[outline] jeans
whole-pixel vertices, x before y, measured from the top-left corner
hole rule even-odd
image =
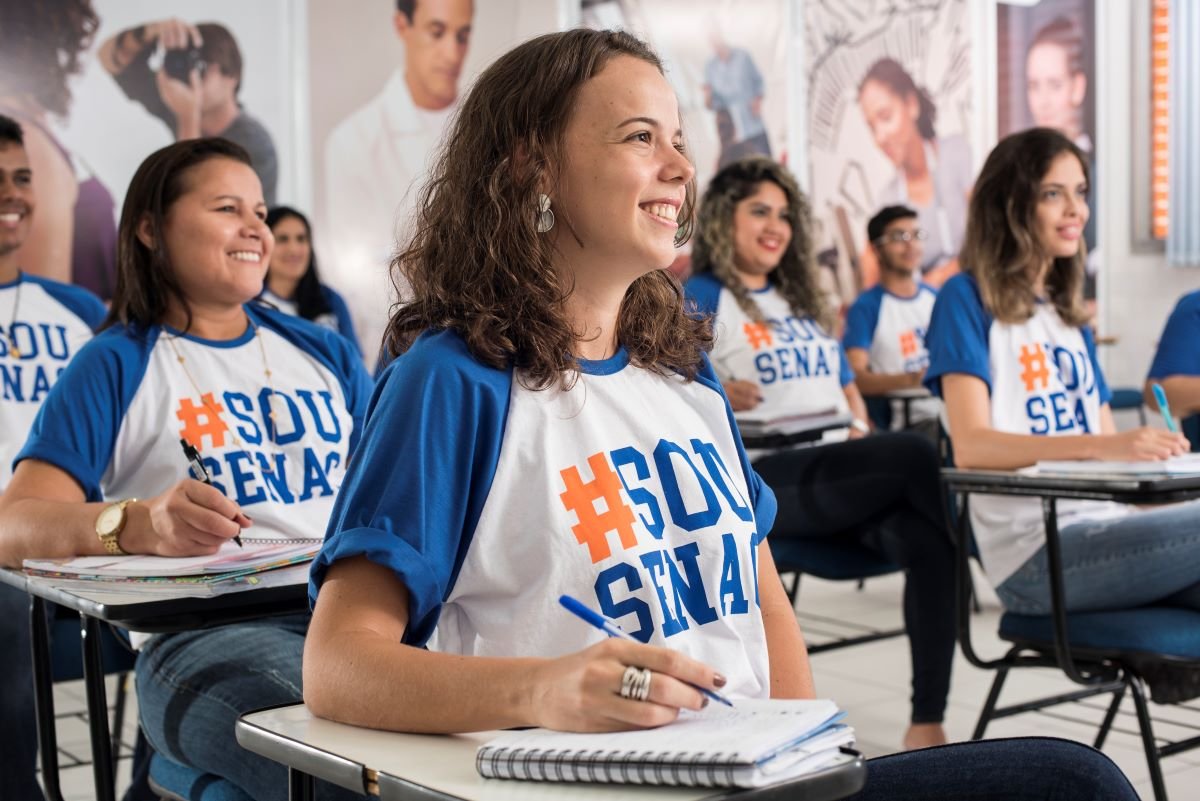
[[[301,656],[310,615],[306,613],[222,626],[218,628],[161,635],[152,639],[139,655],[136,670],[141,722],[152,748],[173,761],[227,779],[258,801],[284,800],[287,796],[287,768],[238,746],[235,737],[235,725],[239,716],[259,708],[301,702]],[[359,799],[363,796],[318,781],[318,799]]]
[[[780,507],[771,537],[832,538],[855,540],[904,568],[906,575],[903,606],[913,669],[912,723],[941,722],[944,714],[955,645],[954,547],[947,531],[939,481],[939,458],[933,443],[913,432],[897,432],[827,445],[780,452],[756,460],[754,468],[775,493]]]
[[[1065,603],[1068,611],[1079,612],[1126,609],[1158,602],[1200,610],[1200,501],[1149,509],[1120,518],[1072,524],[1060,528]],[[1048,557],[1044,546],[996,589],[1006,609],[1019,614],[1046,615],[1051,613]]]
[[[0,586],[0,698],[0,799],[16,801],[42,801],[43,796],[36,774],[36,760],[38,747],[33,688],[32,656],[29,621],[30,598],[26,593],[5,585]]]
[[[906,752],[870,760],[867,764],[867,783],[863,790],[846,801],[1138,801],[1138,796],[1123,773],[1102,753],[1082,744],[1050,738],[1023,738],[977,741]]]

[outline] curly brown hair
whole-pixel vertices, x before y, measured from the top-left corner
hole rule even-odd
[[[0,0],[0,96],[29,96],[48,112],[61,116],[67,115],[71,97],[68,79],[81,70],[80,54],[87,49],[99,24],[99,19],[88,0]]]
[[[1056,158],[1063,154],[1073,154],[1079,161],[1086,182],[1091,183],[1085,154],[1065,136],[1054,129],[1032,128],[1003,138],[990,153],[972,189],[960,262],[964,271],[975,277],[985,308],[1000,322],[1019,323],[1031,318],[1036,308],[1034,273],[1047,256],[1036,236],[1036,218],[1041,182]],[[1082,301],[1086,247],[1081,237],[1078,251],[1070,258],[1055,258],[1045,279],[1046,292],[1064,323],[1079,326],[1090,319]]]
[[[569,388],[578,376],[579,362],[573,354],[583,333],[575,329],[563,305],[571,293],[570,278],[554,268],[555,251],[549,239],[535,231],[538,187],[556,185],[565,158],[564,133],[580,87],[615,57],[629,55],[662,70],[661,62],[645,43],[625,32],[577,29],[537,37],[504,54],[482,73],[460,107],[420,196],[413,240],[392,262],[393,277],[402,300],[393,310],[384,345],[391,356],[405,352],[425,330],[451,329],[461,335],[474,358],[495,368],[517,367],[521,382],[532,389]],[[682,286],[667,270],[655,270],[636,279],[624,297],[617,320],[617,338],[634,365],[662,373],[676,372],[693,379],[712,340],[706,324],[685,314]],[[688,181],[676,242],[681,244],[689,236],[695,197],[694,182]]]
[[[830,311],[818,284],[811,210],[807,199],[788,170],[767,157],[752,157],[729,164],[713,177],[701,201],[698,212],[696,237],[692,254],[692,265],[694,273],[712,273],[732,293],[739,306],[756,321],[762,322],[762,312],[740,278],[735,265],[735,244],[734,215],[737,204],[756,193],[761,183],[768,181],[778,186],[786,195],[792,236],[778,266],[771,274],[772,282],[797,317],[809,317],[826,327],[831,324]]]

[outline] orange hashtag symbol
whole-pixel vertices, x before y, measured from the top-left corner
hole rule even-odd
[[[1034,345],[1022,345],[1019,360],[1023,369],[1020,378],[1024,383],[1027,392],[1034,392],[1040,382],[1042,388],[1048,388],[1049,372],[1045,351],[1039,343]]]
[[[579,544],[586,544],[593,564],[612,555],[607,533],[614,530],[619,534],[621,546],[626,549],[637,546],[637,538],[632,526],[634,519],[633,511],[622,501],[620,477],[610,467],[605,454],[601,452],[588,457],[587,461],[594,477],[590,483],[584,483],[577,467],[572,466],[559,472],[567,489],[559,495],[565,509],[576,513],[579,522],[571,528]],[[597,513],[594,502],[602,498],[606,507],[605,512]]]
[[[773,339],[770,328],[768,323],[764,322],[759,323],[751,322],[746,322],[743,326],[744,332],[750,345],[756,350],[766,346],[772,345]]]
[[[181,399],[176,415],[183,425],[180,431],[180,436],[198,449],[203,449],[203,438],[207,436],[211,441],[213,447],[224,446],[227,425],[220,415],[224,410],[222,405],[216,403],[211,393],[204,393],[201,398],[201,405],[196,406],[189,397]]]
[[[906,331],[900,335],[900,343],[902,355],[907,358],[915,355],[917,348],[916,338],[914,332],[910,331]]]

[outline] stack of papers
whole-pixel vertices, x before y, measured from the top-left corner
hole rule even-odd
[[[1031,472],[1038,474],[1053,474],[1057,473],[1070,474],[1159,476],[1166,475],[1200,475],[1200,454],[1191,453],[1158,461],[1123,462],[1090,460],[1039,461]]]
[[[738,413],[734,417],[742,437],[757,437],[775,434],[785,435],[802,433],[808,431],[821,431],[849,426],[851,419],[849,415],[838,411],[835,406],[824,409],[796,414],[768,416],[753,411]]]

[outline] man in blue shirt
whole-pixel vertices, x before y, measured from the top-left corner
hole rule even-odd
[[[706,63],[704,73],[705,106],[716,113],[721,150],[718,168],[751,155],[772,155],[761,113],[764,88],[763,79],[751,56],[746,50],[729,46],[718,27],[714,23],[709,37],[715,53]]]

